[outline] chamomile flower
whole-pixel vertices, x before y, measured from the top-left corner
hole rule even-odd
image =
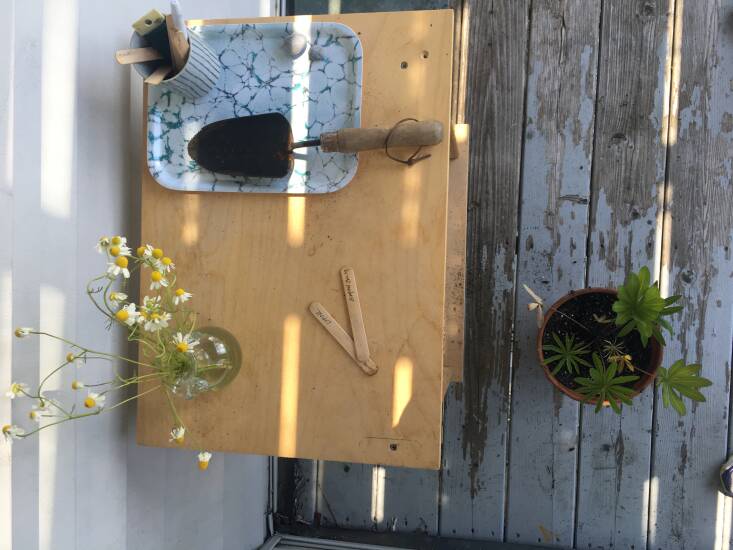
[[[113,262],[108,263],[107,273],[114,278],[122,274],[126,278],[130,278],[130,273],[128,269],[129,262],[127,256],[117,256]]]
[[[109,294],[109,299],[114,302],[122,302],[126,301],[128,297],[126,293],[114,291]]]
[[[132,326],[139,322],[139,318],[140,314],[136,309],[136,305],[133,303],[129,303],[116,312],[115,317],[117,320],[129,326]]]
[[[87,396],[84,401],[84,406],[90,409],[96,407],[102,409],[106,400],[106,396],[94,392],[90,392]]]
[[[179,288],[174,291],[173,301],[175,305],[179,305],[189,300],[192,296],[192,294],[188,292],[181,288]]]
[[[18,439],[25,434],[25,430],[15,425],[6,424],[2,428],[2,433],[7,441],[14,439]]]
[[[153,246],[148,244],[147,245],[138,247],[136,251],[137,256],[140,258],[149,258],[152,256]]]
[[[65,358],[67,363],[72,363],[76,361],[79,357],[72,352],[68,352]]]
[[[160,307],[161,297],[159,296],[154,297],[146,296],[143,299],[143,304],[141,308],[141,311],[147,314],[151,314],[159,311]]]
[[[188,352],[192,353],[194,348],[199,344],[199,341],[192,338],[190,334],[182,334],[181,332],[177,332],[173,339],[173,342],[179,352],[184,353]]]
[[[159,248],[153,248],[151,252],[151,255],[154,259],[159,260],[163,258],[164,256],[163,250]]]
[[[184,442],[185,432],[185,428],[182,426],[177,426],[171,429],[169,442],[174,442],[179,445]]]
[[[40,423],[42,418],[48,415],[48,408],[45,406],[33,406],[31,410],[28,415],[31,420],[35,422]]]
[[[144,329],[149,332],[155,332],[159,330],[168,326],[168,321],[171,320],[171,315],[166,312],[159,313],[152,313],[145,319]]]
[[[154,263],[157,270],[163,273],[167,273],[175,269],[175,265],[172,260],[168,257],[164,257]]]
[[[15,382],[11,384],[9,391],[7,391],[5,395],[11,399],[13,399],[18,396],[24,396],[24,394],[28,392],[29,386],[24,383]]]
[[[127,256],[131,256],[131,249],[125,245],[119,245],[111,244],[107,250],[110,256],[114,257]]]
[[[150,290],[156,290],[162,287],[167,287],[169,283],[161,271],[155,270],[151,272],[151,281]]]
[[[83,382],[78,380],[74,380],[71,385],[72,390],[76,390],[83,389],[85,386]]]
[[[104,236],[99,239],[97,245],[96,243],[95,249],[100,253],[105,253],[109,247],[111,243],[111,241],[109,237]]]
[[[199,469],[203,471],[207,469],[212,456],[211,452],[203,451],[198,454],[198,463]]]
[[[28,336],[32,331],[33,333],[34,329],[30,327],[19,327],[15,329],[14,334],[16,337],[21,338]]]

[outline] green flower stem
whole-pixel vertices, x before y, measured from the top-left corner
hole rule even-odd
[[[38,428],[29,432],[28,432],[18,437],[24,438],[28,437],[45,429],[69,421],[74,420],[85,417],[97,415],[101,413],[105,409],[99,409],[93,412],[78,414],[80,415],[70,415],[66,418],[41,426]]]
[[[166,387],[165,392],[169,406],[174,417],[176,423],[185,429],[185,425],[183,421],[179,415],[171,397],[170,392]]]
[[[110,407],[101,410],[106,411],[112,410],[133,400],[138,399],[146,395],[163,387],[162,384],[131,397],[124,400]]]

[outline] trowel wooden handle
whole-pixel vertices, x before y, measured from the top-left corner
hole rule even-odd
[[[321,149],[326,152],[353,153],[366,150],[383,149],[390,130],[383,128],[347,128],[336,131],[320,134]],[[405,121],[396,127],[389,138],[389,147],[410,147],[434,145],[439,144],[443,139],[443,124],[434,120],[426,121]]]

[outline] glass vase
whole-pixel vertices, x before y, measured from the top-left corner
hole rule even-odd
[[[189,352],[177,354],[171,359],[171,363],[165,367],[169,372],[164,382],[173,393],[187,399],[191,399],[203,392],[219,390],[229,384],[237,375],[241,367],[241,349],[235,337],[227,330],[217,327],[203,327],[191,332],[192,339],[198,340],[198,344]]]

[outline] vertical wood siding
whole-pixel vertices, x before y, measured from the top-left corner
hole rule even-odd
[[[33,384],[64,357],[66,350],[46,340],[10,338],[13,326],[42,327],[101,349],[124,351],[124,338],[117,330],[107,331],[88,301],[82,285],[105,266],[92,247],[99,235],[121,233],[137,237],[140,210],[136,200],[140,170],[141,79],[114,63],[113,53],[130,39],[130,23],[152,7],[147,2],[104,3],[81,0],[24,2],[17,0],[4,3],[4,29],[0,36],[0,384],[3,394],[14,379]],[[0,442],[0,550],[63,550],[81,548],[140,549],[196,548],[231,549],[254,548],[264,539],[267,477],[266,458],[217,454],[205,476],[196,470],[194,453],[137,447],[132,434],[134,407],[129,407],[43,433],[39,437],[9,446]],[[261,1],[190,1],[184,6],[191,17],[253,16],[259,13]],[[10,419],[29,428],[27,402],[0,397],[0,424]],[[80,368],[77,376],[88,381],[107,379],[112,370],[106,364],[89,364]],[[78,399],[68,387],[74,375],[69,372],[50,388],[53,395],[68,402]]]
[[[465,1],[458,7],[468,25],[466,120],[471,126],[471,145],[466,314],[466,357],[464,382],[450,387],[445,407],[443,467],[436,486],[432,472],[392,472],[379,482],[379,467],[321,463],[305,491],[316,495],[301,518],[309,523],[320,516],[342,527],[436,533],[443,535],[582,548],[727,549],[731,545],[733,502],[717,492],[717,467],[731,449],[733,426],[729,420],[731,352],[733,344],[733,208],[731,190],[733,145],[733,4],[730,0],[581,0]],[[673,321],[675,332],[665,353],[665,367],[680,357],[703,364],[703,374],[715,382],[704,404],[692,406],[684,420],[664,408],[651,387],[618,417],[607,409],[598,414],[563,397],[546,383],[535,357],[535,323],[520,284],[527,283],[550,302],[573,287],[619,285],[627,273],[646,265],[661,279],[663,292],[683,294],[686,310]],[[372,502],[387,480],[400,491],[384,491],[383,517],[375,522]]]

